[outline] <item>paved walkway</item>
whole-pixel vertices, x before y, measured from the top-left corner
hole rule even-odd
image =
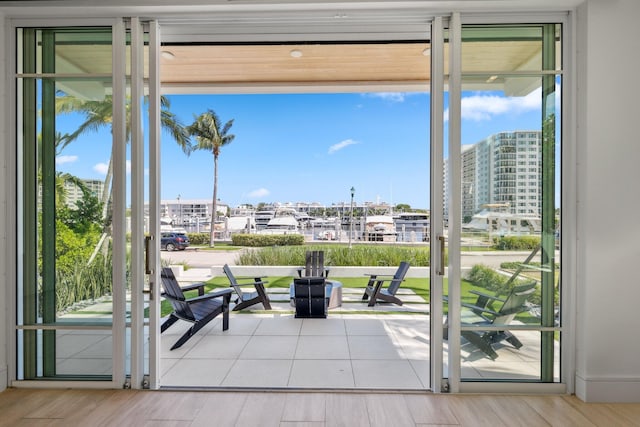
[[[244,249],[231,251],[217,250],[201,250],[197,248],[190,247],[183,251],[176,251],[172,252],[166,251],[161,251],[161,259],[171,264],[187,264],[191,267],[198,268],[208,268],[215,265],[220,266],[226,264],[235,265],[237,257],[241,254]]]

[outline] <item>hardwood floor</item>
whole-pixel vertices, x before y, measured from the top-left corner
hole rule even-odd
[[[0,426],[217,426],[263,427],[274,426],[343,426],[348,427],[371,426],[391,427],[416,426],[581,426],[640,426],[640,404],[587,404],[572,396],[525,395],[437,395],[424,393],[282,392],[257,391],[239,392],[209,391],[157,391],[64,389],[56,390],[8,389],[0,394]]]

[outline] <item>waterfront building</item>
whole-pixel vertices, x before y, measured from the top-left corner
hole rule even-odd
[[[68,207],[75,207],[77,202],[83,198],[83,193],[80,187],[71,181],[64,181],[65,198],[65,202]],[[101,200],[103,191],[103,181],[96,179],[82,179],[81,181],[89,192]]]
[[[519,215],[539,215],[541,211],[541,184],[540,177],[542,138],[542,131],[507,131],[494,134],[474,144],[464,146],[461,153],[462,171],[462,219],[468,219],[483,209],[486,205],[497,204],[505,206],[508,213]],[[449,200],[450,189],[449,162],[445,160],[445,200]],[[445,207],[445,218],[448,218],[448,211]]]

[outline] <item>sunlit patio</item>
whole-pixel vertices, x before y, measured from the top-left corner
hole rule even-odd
[[[232,314],[229,331],[222,331],[221,320],[216,319],[180,348],[172,351],[168,349],[188,325],[185,323],[170,329],[162,335],[161,368],[161,382],[164,387],[244,387],[338,389],[378,389],[423,390],[429,388],[429,317],[425,315],[379,314],[345,314],[331,313],[327,319],[297,319],[291,314]],[[531,380],[539,378],[539,339],[536,333],[521,331],[517,335],[524,344],[521,349],[516,349],[507,344],[497,346],[499,358],[493,361],[468,343],[462,346],[462,376],[469,379],[492,378]]]
[[[404,305],[380,304],[370,308],[362,300],[362,289],[346,288],[342,290],[342,306],[328,310],[327,319],[295,318],[288,288],[268,288],[272,309],[267,311],[259,304],[247,309],[230,312],[230,325],[228,331],[222,331],[222,316],[218,316],[178,349],[169,350],[191,324],[180,320],[161,335],[160,382],[163,387],[230,388],[400,390],[428,390],[430,382],[429,304],[409,289],[399,289]],[[540,334],[532,331],[518,331],[517,335],[524,347],[517,349],[505,342],[495,345],[499,357],[494,361],[472,345],[463,341],[461,355],[461,374],[464,379],[502,379],[537,380],[540,376]],[[111,334],[106,331],[58,331],[57,373],[61,374],[81,371],[90,374],[109,374],[111,370]],[[100,309],[99,304],[94,304],[65,317],[78,320],[84,316],[95,318]],[[182,274],[182,284],[203,277],[201,270],[194,269]],[[559,377],[557,344],[555,378]],[[448,344],[445,340],[445,362]]]

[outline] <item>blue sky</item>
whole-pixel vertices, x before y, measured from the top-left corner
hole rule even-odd
[[[192,123],[195,116],[209,109],[216,111],[222,121],[235,120],[230,132],[235,135],[234,141],[222,149],[219,159],[218,199],[232,206],[247,203],[255,205],[261,202],[318,202],[322,204],[349,202],[351,186],[356,189],[355,199],[358,203],[382,201],[394,204],[405,203],[417,208],[429,208],[429,93],[345,93],[339,94],[191,95],[170,95],[171,109],[185,125]],[[494,133],[502,131],[540,129],[540,93],[538,89],[527,96],[508,98],[496,93],[464,92],[462,106],[463,125],[462,132],[463,144],[474,143]],[[162,199],[211,199],[213,185],[213,157],[209,152],[197,151],[187,157],[168,135],[162,134]],[[58,158],[58,170],[70,172],[79,177],[103,179],[109,157],[110,133],[106,131],[96,134],[87,134],[71,145]],[[58,120],[58,131],[74,130],[71,118]]]

